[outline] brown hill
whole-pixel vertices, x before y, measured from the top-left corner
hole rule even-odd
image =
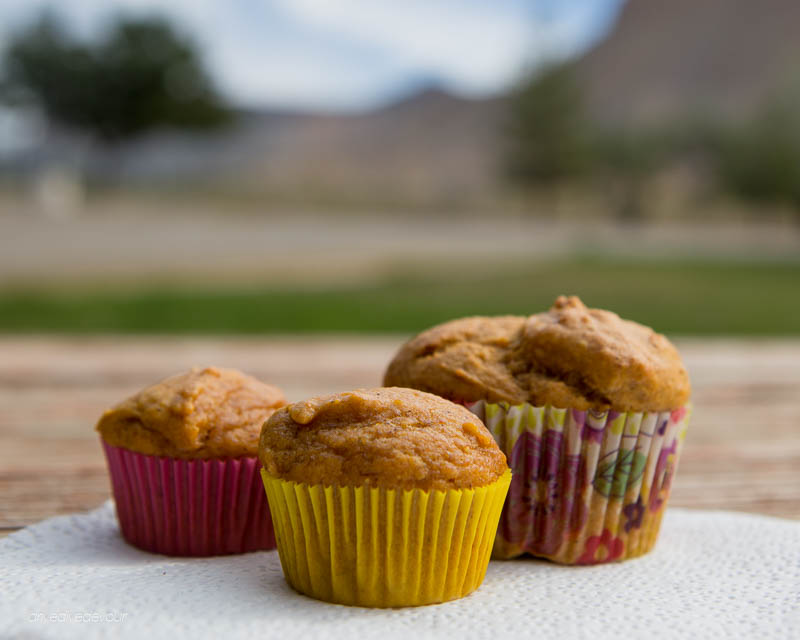
[[[800,67],[800,3],[795,0],[628,0],[609,35],[575,62],[576,75],[585,91],[588,111],[598,123],[615,125],[655,123],[701,114],[734,119],[751,113],[779,88],[791,85]],[[279,189],[309,188],[317,194],[375,199],[433,202],[477,201],[498,189],[506,99],[466,100],[438,91],[426,91],[392,106],[362,115],[307,117],[297,121],[273,143],[268,154],[242,174],[243,184],[269,186]]]
[[[791,0],[630,0],[624,7],[611,34],[577,62],[578,74],[585,89],[590,110],[599,121],[614,123],[661,121],[697,112],[736,118],[749,113],[775,90],[795,82],[800,64],[800,2]]]
[[[430,89],[385,108],[358,115],[322,115],[251,113],[230,131],[209,138],[161,132],[121,148],[94,151],[88,160],[89,172],[121,182],[202,182],[229,190],[271,196],[304,197],[320,203],[423,204],[448,206],[492,202],[501,187],[499,178],[507,98],[468,100]],[[749,113],[778,87],[790,83],[800,66],[800,2],[795,0],[629,0],[609,36],[575,62],[576,73],[586,93],[588,110],[600,123],[623,124],[660,121],[703,112],[730,118]],[[41,154],[74,156],[71,145],[47,141]]]
[[[489,190],[496,181],[500,127],[504,104],[503,99],[471,100],[459,98],[437,90],[429,90],[383,109],[357,116],[338,115],[305,117],[276,139],[268,154],[241,173],[239,179],[243,185],[263,185],[278,191],[310,188],[312,195],[386,201],[447,202],[463,201]]]

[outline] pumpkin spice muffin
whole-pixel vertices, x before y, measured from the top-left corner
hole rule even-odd
[[[194,369],[166,379],[143,390],[103,413],[97,425],[108,461],[121,532],[128,542],[145,550],[173,555],[212,555],[241,552],[275,547],[274,537],[267,505],[258,482],[257,448],[260,429],[264,422],[286,400],[280,390],[235,370],[210,367]]]
[[[467,409],[434,395],[408,389],[382,388],[361,390],[308,400],[279,409],[262,428],[259,451],[264,482],[274,519],[278,548],[287,581],[293,588],[312,597],[343,604],[386,607],[428,604],[462,597],[477,588],[483,579],[510,479],[505,457],[481,421]]]
[[[549,311],[526,317],[479,317],[456,320],[429,329],[403,345],[387,369],[383,383],[425,390],[464,404],[483,419],[509,459],[514,475],[495,548],[496,557],[511,557],[527,552],[570,564],[608,561],[641,555],[654,546],[686,426],[690,379],[676,349],[666,338],[651,329],[604,310],[586,308],[577,297],[560,296]]]
[[[188,459],[231,458],[257,455],[259,434],[264,421],[278,408],[286,404],[285,396],[279,389],[235,370],[209,367],[195,369],[166,379],[141,391],[105,412],[98,422],[97,429],[106,443],[144,454]]]
[[[389,366],[383,384],[412,387],[467,402],[482,400],[601,410],[611,408],[628,411],[663,410],[684,405],[689,397],[689,378],[677,351],[665,337],[642,325],[622,319],[610,311],[586,308],[578,298],[560,296],[549,311],[527,317],[477,317],[452,321],[425,331],[402,347]]]
[[[467,409],[433,395],[407,389],[382,388],[373,390],[363,390],[308,400],[285,407],[273,416],[261,433],[260,460],[269,475],[300,483],[351,486],[365,485],[394,489],[448,490],[485,486],[494,482],[507,470],[506,459],[483,424]]]

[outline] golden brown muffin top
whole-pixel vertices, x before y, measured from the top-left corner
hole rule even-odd
[[[107,443],[143,454],[192,459],[227,458],[257,455],[259,433],[264,422],[277,408],[287,403],[281,390],[235,370],[209,367],[194,368],[187,372],[168,378],[148,387],[105,412],[100,419],[96,428]]]
[[[690,392],[689,377],[676,349],[665,337],[640,324],[622,319],[610,311],[588,308],[576,297],[559,296],[549,311],[527,317],[476,317],[457,320],[433,327],[412,339],[401,348],[387,369],[383,384],[416,388],[462,402],[484,399],[493,402],[524,403],[583,409],[614,409],[630,411],[661,411],[679,408],[687,402]]]
[[[379,388],[359,390],[316,398],[286,406],[275,412],[262,429],[258,456],[266,470],[271,476],[300,483],[345,486],[374,486],[393,489],[447,490],[485,486],[497,480],[507,469],[506,459],[482,422],[465,408],[434,395],[409,389]]]

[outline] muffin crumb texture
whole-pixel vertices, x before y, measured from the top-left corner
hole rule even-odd
[[[192,369],[188,372],[168,378],[141,391],[105,412],[97,424],[97,430],[108,444],[144,454],[188,459],[231,458],[257,455],[259,434],[262,425],[275,410],[287,402],[279,389],[233,369],[208,367]]]
[[[271,476],[300,483],[345,486],[373,486],[396,489],[450,490],[486,486],[497,480],[507,469],[506,459],[483,424],[469,410],[434,395],[409,389],[380,388],[367,389],[321,397],[290,405],[275,412],[262,429],[259,456],[264,467]]]
[[[412,339],[400,349],[386,372],[384,384],[416,388],[460,402],[471,402],[483,399],[490,401],[602,410],[610,408],[627,411],[661,411],[679,408],[688,401],[690,390],[688,374],[675,347],[663,336],[640,324],[622,319],[610,311],[588,308],[576,297],[559,296],[549,311],[526,317],[513,316],[464,318],[433,327]]]

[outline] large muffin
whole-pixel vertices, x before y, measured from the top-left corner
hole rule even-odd
[[[233,369],[208,367],[193,369],[166,379],[144,389],[105,412],[97,423],[97,429],[107,444],[144,454],[188,459],[227,458],[257,455],[259,435],[263,424],[276,409],[286,404],[285,396],[279,389]]]
[[[576,297],[560,296],[550,310],[527,317],[475,317],[451,321],[425,331],[402,346],[385,372],[384,383],[424,390],[464,404],[483,420],[508,457],[514,476],[495,545],[495,556],[505,558],[527,553],[570,564],[596,563],[633,557],[649,551],[655,543],[686,428],[690,381],[677,350],[664,336],[606,310],[588,308]]]
[[[267,503],[260,485],[257,456],[258,440],[262,424],[286,400],[280,390],[233,369],[209,367],[193,369],[151,385],[105,412],[97,424],[107,459],[121,532],[128,542],[147,551],[181,556],[206,556],[275,548],[275,539]]]
[[[416,388],[464,402],[471,402],[483,399],[490,401],[602,410],[612,407],[624,411],[665,410],[682,406],[689,399],[689,378],[677,350],[665,337],[642,325],[621,318],[613,312],[588,308],[576,297],[560,296],[549,311],[525,317],[477,317],[455,320],[427,330],[405,344],[398,352],[386,371],[383,384]]]
[[[434,395],[408,389],[382,388],[360,390],[308,400],[279,409],[263,427],[259,450],[263,479],[273,515],[279,553],[288,583],[297,590],[315,598],[345,604],[367,606],[412,606],[455,599],[473,591],[483,579],[510,478],[506,459],[480,420],[470,411]]]

